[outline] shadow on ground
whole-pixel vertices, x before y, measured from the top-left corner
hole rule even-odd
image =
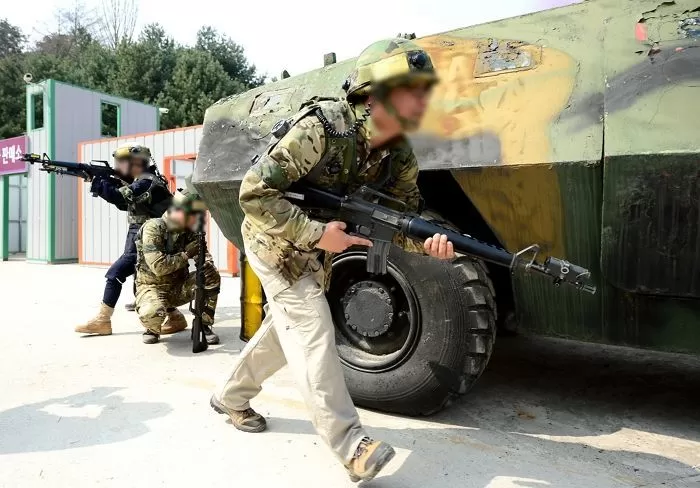
[[[42,402],[24,405],[0,412],[0,454],[49,451],[116,443],[144,435],[149,431],[145,423],[149,420],[165,416],[173,410],[169,405],[159,402],[125,402],[123,398],[115,393],[122,388],[99,387],[89,391],[65,397],[49,399]]]
[[[499,486],[563,486],[570,488],[581,486],[666,488],[700,486],[700,453],[690,443],[687,448],[658,439],[655,453],[647,453],[649,433],[700,443],[700,423],[697,419],[700,384],[700,362],[698,358],[548,339],[515,337],[501,340],[487,371],[469,394],[439,414],[425,420],[442,424],[445,428],[407,429],[369,428],[371,434],[411,453],[396,474],[364,485],[379,488],[438,486],[435,479],[444,479],[444,486],[487,487],[498,476],[512,481]],[[274,418],[269,420],[272,431],[314,435],[311,424],[297,419]],[[455,463],[455,452],[464,452],[464,459]],[[647,441],[637,443],[634,430]],[[623,430],[628,430],[623,437],[609,438]],[[570,479],[562,479],[562,473],[570,473]]]
[[[201,355],[225,353],[230,355],[239,353],[245,344],[239,339],[240,331],[239,321],[240,315],[240,307],[218,307],[216,311],[216,319],[214,325],[214,330],[220,339],[220,344],[215,346],[210,346],[206,351],[196,354]],[[175,334],[161,337],[161,341],[165,346],[168,353],[176,357],[189,356],[193,355],[191,338],[192,328],[192,314],[184,308],[179,309],[185,314],[189,325],[186,330]]]

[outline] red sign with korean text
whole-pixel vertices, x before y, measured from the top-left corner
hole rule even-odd
[[[26,153],[26,140],[25,136],[21,136],[12,138],[0,140],[0,175],[9,174],[25,173],[27,170],[27,163],[21,160],[22,156]]]

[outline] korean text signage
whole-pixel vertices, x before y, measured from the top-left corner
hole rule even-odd
[[[26,138],[23,136],[0,140],[0,175],[7,174],[25,173],[27,170],[27,162],[20,160],[26,151]]]

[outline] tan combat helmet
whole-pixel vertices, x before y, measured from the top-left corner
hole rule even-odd
[[[412,84],[416,82],[426,83],[430,85],[437,83],[438,78],[429,55],[417,44],[405,38],[394,38],[379,41],[372,44],[363,51],[357,59],[355,68],[343,86],[349,100],[376,92],[378,88],[388,88]]]
[[[113,156],[114,160],[127,159],[131,159],[142,160],[147,166],[152,162],[150,149],[142,145],[134,144],[128,144],[119,147],[114,151]]]
[[[203,212],[207,210],[206,204],[204,202],[199,196],[198,194],[192,192],[187,189],[177,189],[173,196],[171,207],[177,209],[182,209],[185,213],[190,214]]]

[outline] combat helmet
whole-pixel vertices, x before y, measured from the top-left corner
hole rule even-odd
[[[171,204],[172,208],[181,209],[187,213],[195,213],[207,211],[207,207],[205,203],[201,198],[192,185],[191,180],[191,176],[185,178],[186,188],[178,188],[174,194]]]
[[[343,86],[349,101],[354,98],[366,96],[380,87],[389,88],[419,81],[432,85],[437,82],[438,78],[428,53],[415,43],[405,38],[392,38],[375,42],[365,49],[357,59],[355,67],[349,78],[345,82]]]
[[[113,157],[115,160],[122,159],[133,159],[142,160],[147,165],[151,164],[152,158],[150,149],[142,145],[136,144],[126,144],[116,149],[113,153]]]

